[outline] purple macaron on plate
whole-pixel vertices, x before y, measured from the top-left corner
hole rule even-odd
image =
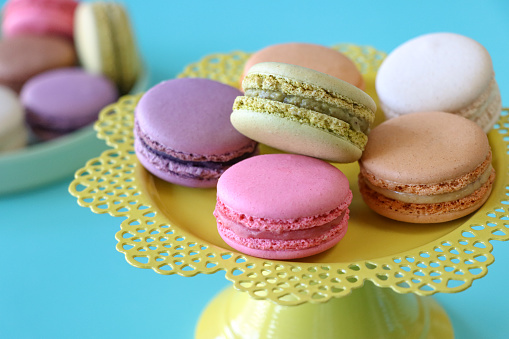
[[[138,159],[145,168],[159,178],[172,183],[192,187],[215,187],[221,174],[230,166],[257,153],[259,144],[236,131],[229,120],[234,100],[243,93],[237,89],[213,80],[196,78],[182,78],[163,82],[153,87],[140,99],[135,112],[135,149]]]
[[[65,135],[88,125],[96,120],[101,109],[118,100],[119,94],[115,84],[105,76],[90,73],[81,68],[62,68],[41,73],[25,83],[20,94],[20,98],[24,108],[27,122],[36,136],[43,140],[48,140]]]
[[[107,148],[103,141],[97,138],[92,124],[57,138],[43,142],[34,140],[26,147],[18,150],[0,154],[0,195],[10,194],[36,188],[62,179],[71,175],[88,160],[99,154]],[[130,94],[140,93],[149,87],[149,74],[145,68]]]

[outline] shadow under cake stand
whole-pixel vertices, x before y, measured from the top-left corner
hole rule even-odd
[[[218,295],[204,311],[198,323],[196,333],[198,338],[453,338],[453,330],[447,314],[430,295],[438,292],[455,293],[467,289],[473,281],[487,274],[487,266],[494,262],[490,240],[509,240],[505,224],[509,219],[508,144],[509,112],[505,108],[500,120],[488,135],[493,151],[493,163],[497,176],[492,193],[485,205],[475,213],[457,220],[439,224],[410,224],[389,220],[370,211],[360,197],[357,184],[358,164],[334,164],[348,176],[354,196],[348,232],[338,245],[326,252],[297,261],[276,261],[247,256],[228,247],[218,235],[213,214],[216,195],[215,189],[196,189],[170,184],[151,175],[138,163],[133,146],[133,111],[141,95],[126,96],[103,110],[95,126],[99,138],[104,139],[111,148],[88,162],[76,175],[69,189],[81,205],[97,213],[105,213],[125,218],[117,235],[117,250],[125,254],[126,260],[133,266],[150,269],[165,275],[177,274],[190,277],[200,273],[210,274],[223,270],[233,285]],[[215,54],[187,67],[180,76],[198,76],[211,78],[236,86],[248,53],[235,52],[228,54]],[[376,99],[374,77],[384,54],[372,48],[345,44],[332,47],[350,56],[359,67],[367,83],[366,92]],[[261,144],[261,153],[278,152]]]

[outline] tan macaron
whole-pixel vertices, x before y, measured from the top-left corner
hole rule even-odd
[[[459,218],[469,214],[482,206],[490,194],[495,177],[495,172],[491,164],[492,156],[491,150],[486,134],[477,124],[465,118],[453,114],[441,112],[421,112],[403,116],[386,121],[372,130],[366,148],[360,161],[359,187],[363,198],[367,205],[376,212],[391,219],[415,223],[432,223],[443,222]]]

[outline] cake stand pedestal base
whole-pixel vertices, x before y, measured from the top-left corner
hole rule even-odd
[[[315,304],[307,303],[296,306],[282,306],[266,300],[255,300],[246,293],[237,291],[232,286],[226,289],[213,299],[204,311],[199,321],[196,332],[196,339],[243,338],[287,339],[332,338],[336,339],[347,338],[386,338],[390,339],[431,338],[444,339],[453,338],[453,329],[447,314],[437,302],[430,297],[422,297],[411,294],[400,294],[388,288],[377,287],[370,282],[366,282],[363,287],[353,290],[349,296],[334,298],[327,302]]]

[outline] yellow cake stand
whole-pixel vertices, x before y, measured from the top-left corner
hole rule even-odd
[[[487,266],[494,262],[490,240],[508,240],[509,201],[508,110],[504,110],[499,122],[489,134],[497,176],[492,194],[483,207],[475,213],[461,219],[441,224],[408,224],[387,219],[369,210],[360,197],[357,184],[358,164],[334,164],[348,176],[354,196],[347,235],[337,246],[323,253],[297,261],[278,261],[256,258],[237,252],[224,243],[218,234],[212,213],[215,205],[215,189],[194,189],[170,184],[151,175],[138,163],[133,147],[133,111],[141,95],[126,96],[103,110],[95,126],[99,138],[104,139],[111,148],[79,170],[69,188],[80,204],[96,212],[124,218],[117,234],[117,250],[123,253],[130,264],[140,268],[148,268],[165,275],[177,274],[190,277],[200,273],[210,274],[222,270],[233,285],[215,298],[203,312],[196,330],[196,338],[453,338],[453,329],[446,313],[430,296],[436,292],[453,293],[462,291],[487,273]],[[237,87],[242,68],[248,54],[242,51],[226,54],[215,54],[188,66],[180,76],[212,78]],[[376,71],[385,54],[370,47],[343,44],[332,47],[345,53],[354,60],[365,77],[368,93],[377,101],[374,85]],[[261,153],[278,152],[262,145]],[[377,122],[383,121],[383,113],[379,111]]]

